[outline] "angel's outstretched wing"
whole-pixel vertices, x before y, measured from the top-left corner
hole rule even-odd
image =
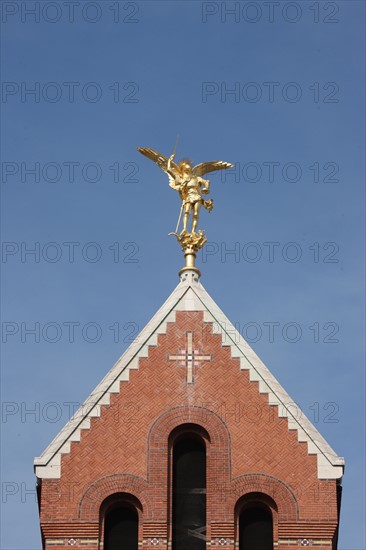
[[[204,162],[194,166],[193,171],[194,175],[198,176],[202,176],[207,173],[219,170],[222,170],[227,169],[232,167],[234,166],[230,163],[222,161],[210,161],[208,162]]]
[[[168,157],[167,157],[152,149],[148,148],[143,148],[137,147],[137,150],[142,154],[155,162],[163,171],[167,172],[167,169]],[[178,166],[173,162],[171,162],[171,169],[172,173],[179,172]]]

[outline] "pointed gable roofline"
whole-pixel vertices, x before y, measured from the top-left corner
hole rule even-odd
[[[249,380],[258,382],[259,393],[268,395],[268,406],[277,406],[278,416],[287,418],[289,430],[297,430],[298,442],[307,442],[308,454],[317,455],[318,479],[338,479],[342,477],[344,468],[344,458],[339,457],[304,414],[298,406],[294,412],[294,402],[283,388],[209,295],[199,281],[197,272],[187,270],[182,273],[181,281],[165,302],[78,410],[45,450],[40,457],[35,458],[34,464],[37,478],[61,478],[61,455],[69,453],[72,441],[80,441],[81,430],[90,428],[90,418],[101,416],[101,405],[110,405],[110,393],[120,393],[120,382],[129,380],[129,370],[139,368],[139,359],[148,357],[149,346],[157,346],[158,334],[166,334],[167,323],[174,322],[177,311],[202,311],[206,322],[212,323],[214,333],[221,334],[223,347],[230,347],[232,357],[240,360],[240,370],[249,370]]]

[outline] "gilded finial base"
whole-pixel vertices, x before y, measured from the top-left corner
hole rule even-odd
[[[196,256],[197,251],[201,249],[207,241],[207,238],[203,230],[200,230],[196,233],[189,233],[183,230],[180,234],[174,233],[169,233],[169,235],[174,235],[181,246],[184,253],[185,261],[185,265],[179,272],[180,277],[185,271],[193,271],[197,273],[198,277],[200,277],[201,273],[199,269],[195,266],[195,262]]]

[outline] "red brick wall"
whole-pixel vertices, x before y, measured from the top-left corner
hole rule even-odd
[[[176,323],[168,324],[167,334],[158,336],[158,346],[150,348],[148,358],[140,359],[139,370],[130,370],[130,381],[121,383],[120,394],[111,394],[111,405],[102,407],[101,417],[92,419],[90,429],[82,431],[81,441],[72,443],[71,452],[62,457],[61,480],[42,480],[41,505],[41,527],[48,547],[67,548],[73,547],[96,548],[99,531],[99,510],[104,499],[116,492],[134,494],[142,508],[140,529],[145,548],[157,548],[148,544],[152,537],[160,538],[160,548],[169,538],[168,466],[171,449],[168,436],[179,426],[189,423],[202,428],[207,440],[207,540],[227,539],[226,548],[232,548],[235,535],[234,514],[236,503],[248,493],[262,493],[274,500],[275,539],[281,549],[301,548],[299,540],[307,537],[316,548],[330,548],[337,522],[336,481],[317,479],[317,457],[307,455],[307,443],[298,443],[296,430],[289,431],[286,418],[278,418],[276,407],[268,407],[268,395],[258,393],[258,382],[249,382],[249,371],[241,371],[238,359],[231,359],[230,348],[222,346],[221,335],[212,335],[211,324],[203,322],[202,312],[177,312]],[[186,347],[186,331],[194,331],[194,348],[203,353],[212,355],[212,360],[195,369],[193,385],[186,382],[186,369],[167,357]],[[71,537],[77,542],[66,543]]]

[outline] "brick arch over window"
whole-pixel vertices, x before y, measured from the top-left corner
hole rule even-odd
[[[177,407],[165,412],[155,420],[150,430],[148,438],[148,480],[151,488],[164,488],[160,494],[155,493],[155,500],[154,509],[159,518],[166,520],[166,514],[168,506],[166,486],[169,478],[168,465],[169,443],[171,434],[178,429],[190,431],[190,427],[195,426],[202,428],[207,432],[209,439],[207,450],[207,490],[208,504],[212,513],[212,517],[221,518],[225,515],[224,506],[225,498],[212,498],[213,494],[219,491],[221,495],[229,489],[231,474],[231,445],[229,432],[224,422],[213,412],[205,408],[192,406],[193,407]]]
[[[238,501],[247,494],[252,493],[262,493],[271,497],[277,506],[279,522],[283,521],[298,520],[298,507],[296,497],[289,487],[285,483],[274,477],[263,474],[256,473],[243,475],[233,480],[231,484],[231,490],[229,493],[227,503],[227,513],[232,512],[235,508]]]
[[[117,493],[126,493],[132,495],[141,503],[144,513],[151,514],[152,509],[148,495],[148,483],[140,477],[127,474],[114,474],[99,479],[89,486],[82,496],[79,505],[78,517],[81,519],[87,519],[90,521],[99,521],[100,508],[103,502],[110,496]]]
[[[149,449],[157,448],[163,444],[167,445],[168,437],[173,430],[180,425],[185,424],[196,424],[202,427],[208,432],[212,446],[225,450],[230,451],[230,437],[229,432],[225,424],[219,416],[215,413],[206,408],[194,406],[190,407],[178,407],[168,410],[158,417],[150,428],[148,445]]]

